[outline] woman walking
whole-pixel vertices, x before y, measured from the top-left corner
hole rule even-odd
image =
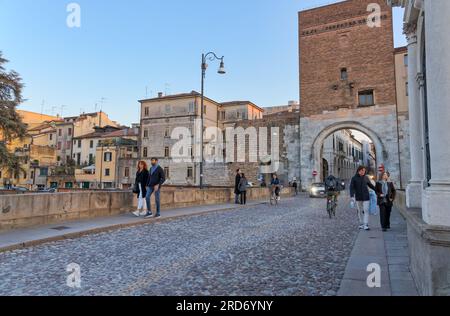
[[[242,205],[245,205],[246,203],[246,195],[248,184],[248,182],[245,176],[245,174],[241,174],[241,178],[239,183],[239,187],[238,189],[240,193],[240,201]]]
[[[136,174],[136,178],[134,191],[137,195],[138,199],[138,205],[137,209],[133,214],[137,217],[141,216],[145,216],[147,212],[144,210],[144,206],[146,194],[146,185],[148,181],[149,175],[148,167],[145,161],[140,161],[138,164],[138,169]],[[148,210],[148,205],[147,208]]]
[[[388,230],[386,229],[390,229],[390,218],[394,201],[396,196],[396,190],[394,184],[390,180],[390,175],[387,171],[381,175],[381,180],[377,183],[376,188],[378,199],[378,204],[380,208],[380,219],[383,232]]]

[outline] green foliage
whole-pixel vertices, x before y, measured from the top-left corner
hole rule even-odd
[[[26,133],[26,126],[19,115],[16,111],[17,106],[23,101],[22,94],[23,85],[19,74],[14,71],[6,71],[5,65],[8,61],[2,57],[2,53],[0,50],[0,166],[8,169],[9,170],[15,170],[13,173],[21,171],[19,158],[14,156],[14,154],[7,151],[7,143],[14,139],[24,137]]]

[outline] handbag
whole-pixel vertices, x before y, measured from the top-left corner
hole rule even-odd
[[[138,184],[135,183],[133,186],[133,191],[132,189],[133,193],[137,194],[140,193],[139,187]]]

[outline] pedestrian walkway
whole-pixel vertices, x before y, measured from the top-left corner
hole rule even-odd
[[[49,225],[15,230],[3,233],[0,233],[0,252],[33,246],[48,242],[80,237],[85,235],[98,233],[133,226],[145,224],[152,222],[212,212],[229,210],[244,207],[239,205],[231,204],[220,204],[216,205],[207,205],[182,208],[167,210],[163,210],[161,219],[145,219],[142,217],[138,218],[130,213],[126,214],[99,218],[76,221],[72,221]],[[268,202],[266,201],[255,201],[247,203],[247,206],[255,206]]]
[[[337,296],[417,296],[418,293],[410,271],[410,261],[407,237],[406,234],[406,221],[403,219],[398,211],[394,209],[392,214],[391,223],[392,229],[387,232],[382,232],[379,217],[375,216],[371,216],[371,231],[361,231],[358,236],[350,258],[347,264],[346,271]],[[381,269],[381,287],[376,287],[372,288],[368,286],[367,279],[373,270],[367,271],[370,264],[378,264]]]

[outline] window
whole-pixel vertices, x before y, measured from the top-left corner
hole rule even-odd
[[[52,141],[53,139],[53,134],[49,134],[49,140]]]
[[[68,131],[68,136],[72,136],[72,128],[69,128]]]
[[[58,131],[58,135],[61,136],[62,136],[62,129],[59,129]]]
[[[77,159],[76,157],[77,160],[76,161],[78,166],[82,165],[81,164],[81,153],[77,153]]]
[[[408,55],[406,55],[408,54],[404,55],[404,63],[405,67],[408,67]]]
[[[359,106],[373,106],[374,104],[374,95],[373,90],[366,90],[368,91],[363,91],[359,92]]]
[[[94,142],[92,139],[90,142],[90,147],[91,149],[94,148]]]
[[[126,167],[124,171],[124,177],[128,178],[130,175],[130,168],[128,167]]]
[[[81,140],[82,139],[78,140],[78,148],[81,148],[82,143]]]
[[[165,153],[164,154],[165,158],[169,158],[170,154],[170,150],[169,147],[165,147]]]
[[[341,71],[341,80],[348,80],[348,75],[347,68],[342,68]]]
[[[57,147],[58,150],[61,150],[62,146],[62,143],[60,142],[58,142]]]
[[[149,148],[145,147],[143,149],[143,157],[146,158],[148,157],[148,149]]]
[[[89,154],[89,165],[91,165],[95,163],[94,159],[93,154]]]
[[[405,85],[406,91],[406,96],[409,96],[409,84],[407,81]]]
[[[191,157],[193,156],[193,150],[192,146],[189,146],[188,149],[188,156]]]
[[[193,113],[195,110],[195,104],[194,102],[190,102],[189,105],[189,113]]]
[[[148,129],[144,129],[144,133],[143,136],[144,138],[148,138],[149,136],[149,130]]]
[[[168,167],[165,167],[164,170],[165,176],[166,178],[170,178],[170,171]]]
[[[192,167],[188,167],[187,170],[187,178],[192,179],[193,177],[193,169]]]
[[[48,176],[48,168],[40,168],[40,176],[42,177],[44,176]]]
[[[207,113],[207,109],[206,105],[204,105],[203,110],[203,114],[206,114]]]
[[[148,117],[149,115],[149,107],[145,107],[144,110],[144,116]]]
[[[104,153],[104,161],[107,162],[111,162],[112,160],[112,154],[111,152],[108,152]]]
[[[170,131],[169,127],[166,127],[164,136],[166,137],[170,137]]]
[[[110,176],[110,170],[111,169],[107,168],[105,170],[105,176]]]
[[[221,119],[224,120],[225,120],[226,116],[226,111],[222,111],[221,114]]]

